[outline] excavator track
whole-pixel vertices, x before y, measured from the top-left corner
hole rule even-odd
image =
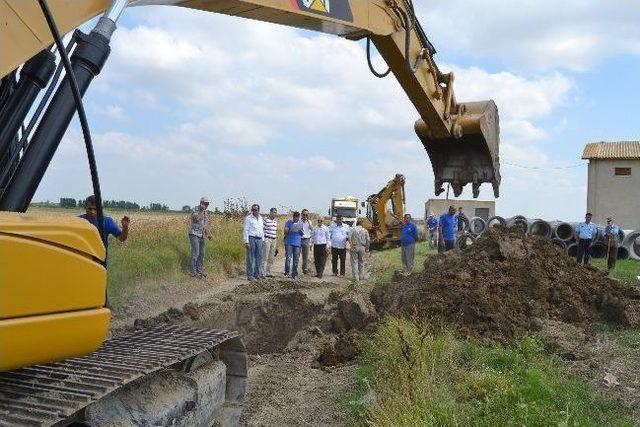
[[[247,371],[246,352],[238,333],[224,330],[207,330],[171,325],[163,325],[108,339],[99,350],[86,356],[0,373],[0,426],[63,426],[75,422],[85,423],[85,409],[130,384],[168,368],[176,372],[189,372],[195,360],[205,354],[212,360],[224,362],[226,372],[226,392],[224,389],[224,406],[234,414],[225,419],[238,418],[242,409]],[[222,422],[222,424],[232,425],[236,422]]]

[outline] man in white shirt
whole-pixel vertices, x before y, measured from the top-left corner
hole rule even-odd
[[[277,214],[277,210],[275,207],[270,209],[270,212],[268,216],[263,218],[264,228],[264,243],[263,256],[261,270],[261,277],[266,277],[270,278],[274,277],[272,273],[272,267],[277,247],[277,229],[278,225]]]
[[[311,244],[311,239],[313,231],[313,226],[311,221],[309,217],[309,213],[307,209],[303,209],[301,212],[302,232],[303,232],[301,242],[302,266],[302,271],[305,276],[308,272],[308,261]]]
[[[316,277],[322,279],[327,257],[327,253],[330,247],[330,235],[329,228],[324,224],[324,220],[321,216],[317,221],[317,225],[313,230],[313,234],[311,239],[313,244],[314,257],[314,261],[316,272]]]
[[[347,224],[343,223],[343,219],[342,215],[337,215],[336,220],[330,227],[330,241],[332,256],[332,266],[333,274],[336,275],[344,276],[345,274],[346,248],[348,243],[350,227]],[[340,270],[338,270],[338,259],[340,262]]]
[[[260,278],[260,272],[263,250],[264,226],[263,219],[260,215],[260,208],[258,204],[251,205],[251,213],[245,218],[243,230],[243,237],[246,249],[246,268],[248,281]]]

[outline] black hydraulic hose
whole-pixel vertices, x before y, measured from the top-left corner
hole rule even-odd
[[[39,103],[25,130],[23,132],[21,138],[16,147],[16,149],[12,154],[7,164],[10,165],[14,164],[18,159],[19,154],[26,146],[30,134],[37,121],[41,115],[43,110],[55,89],[63,68],[64,67],[62,62],[60,62],[57,67],[50,84]],[[5,168],[0,175],[0,188],[3,188],[7,181],[12,171],[11,168]],[[74,32],[66,48],[67,55],[70,53],[76,40],[76,33]]]
[[[75,102],[82,130],[86,148],[93,189],[97,211],[97,227],[106,250],[107,244],[104,228],[104,216],[99,179],[90,131],[83,104],[81,94],[71,64],[61,37],[46,0],[38,0],[50,30],[61,56],[61,60],[64,66]]]
[[[377,72],[373,66],[371,59],[371,54],[370,49],[371,41],[370,37],[367,37],[366,44],[366,51],[367,61],[369,68],[373,75],[379,78],[383,78],[387,76],[390,72],[391,71],[390,67],[388,68],[386,72],[382,73]]]

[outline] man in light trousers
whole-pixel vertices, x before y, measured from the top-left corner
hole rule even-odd
[[[261,271],[261,277],[273,278],[272,268],[277,248],[277,229],[278,225],[277,214],[277,210],[275,207],[270,209],[269,215],[263,219],[264,227],[264,244],[263,257]]]
[[[208,231],[207,226],[208,226],[207,209],[209,205],[209,198],[202,197],[198,206],[194,207],[191,211],[190,220],[189,237],[191,249],[190,276],[201,278],[206,276],[203,270],[203,262],[205,254],[205,245],[204,238],[207,237],[210,241],[211,237]]]
[[[246,263],[247,277],[249,281],[259,279],[260,275],[260,269],[262,262],[264,231],[264,224],[259,212],[260,208],[258,204],[253,204],[251,208],[251,213],[245,218],[243,230],[243,237],[246,249]]]
[[[406,272],[410,272],[414,269],[415,249],[415,245],[418,238],[418,231],[416,225],[411,222],[411,214],[404,214],[401,236],[401,259],[403,267]]]
[[[350,250],[350,254],[353,278],[356,282],[366,279],[365,266],[365,257],[366,253],[369,249],[370,243],[370,239],[369,232],[362,227],[363,218],[358,218],[356,222],[356,226],[351,229],[349,235],[349,241],[351,245]]]

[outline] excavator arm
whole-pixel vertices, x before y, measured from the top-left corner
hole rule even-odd
[[[203,10],[333,34],[353,40],[366,39],[374,44],[420,115],[414,127],[431,160],[434,174],[436,195],[442,192],[444,183],[450,183],[457,196],[468,182],[472,184],[474,197],[478,196],[481,183],[491,183],[497,198],[500,180],[498,146],[499,142],[498,110],[494,101],[458,103],[454,93],[454,77],[452,73],[442,73],[433,59],[435,51],[416,17],[412,0],[155,0],[115,0],[133,6],[156,4],[171,5]],[[0,0],[0,77],[5,76],[52,43],[52,39],[36,1]],[[106,10],[110,3],[106,0],[84,0],[80,2],[65,0],[48,0],[61,33],[69,32],[85,21]]]
[[[370,195],[367,199],[368,206],[367,213],[367,219],[363,226],[369,231],[373,246],[382,246],[399,241],[402,222],[405,212],[405,180],[404,176],[400,174],[396,174],[394,178],[387,183],[378,193]],[[386,210],[389,200],[391,203],[391,211]]]

